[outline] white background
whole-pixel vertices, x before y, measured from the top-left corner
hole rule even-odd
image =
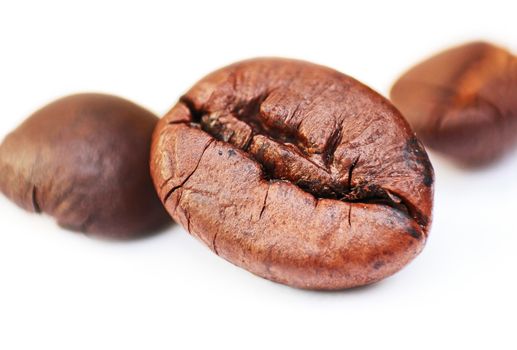
[[[159,235],[134,242],[104,242],[59,229],[49,217],[27,214],[0,195],[0,349],[230,349],[286,349],[361,348],[430,349],[455,348],[516,349],[517,288],[516,284],[517,246],[517,152],[489,169],[474,171],[460,170],[431,152],[436,175],[435,221],[425,252],[398,274],[373,286],[340,292],[312,292],[293,289],[258,278],[220,259],[176,225]],[[84,91],[99,91],[117,94],[133,100],[162,116],[183,92],[206,73],[237,60],[257,56],[287,56],[325,64],[357,78],[386,96],[392,83],[401,72],[424,57],[450,45],[482,37],[517,51],[517,3],[492,1],[402,2],[297,2],[280,4],[280,0],[230,3],[221,1],[144,2],[72,1],[0,1],[0,139],[35,109],[61,95]]]

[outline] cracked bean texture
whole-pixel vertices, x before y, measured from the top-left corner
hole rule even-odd
[[[34,212],[44,212],[55,217],[59,225],[69,229],[110,238],[131,238],[147,234],[167,223],[170,219],[155,193],[149,172],[149,151],[152,132],[158,120],[152,113],[126,100],[114,96],[98,94],[79,94],[60,99],[37,111],[5,138],[0,147],[0,190],[9,198],[25,209]]]
[[[427,154],[400,113],[385,99],[361,83],[332,69],[302,61],[273,58],[264,58],[239,62],[212,73],[194,85],[160,121],[154,133],[151,151],[151,173],[160,198],[174,219],[221,257],[262,277],[299,288],[316,289],[342,289],[372,283],[396,272],[412,260],[424,247],[431,222],[434,174]]]

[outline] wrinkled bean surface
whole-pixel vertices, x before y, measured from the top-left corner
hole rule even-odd
[[[172,217],[219,255],[235,264],[263,277],[297,287],[316,289],[340,289],[371,283],[394,273],[415,257],[424,246],[430,225],[433,193],[433,170],[424,149],[398,111],[384,98],[352,78],[328,68],[301,61],[281,59],[256,59],[237,63],[210,74],[190,89],[160,122],[155,130],[151,154],[151,172],[160,197]]]

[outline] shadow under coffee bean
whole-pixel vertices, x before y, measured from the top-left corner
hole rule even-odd
[[[149,173],[149,151],[152,132],[158,120],[152,113],[126,100],[113,96],[98,94],[79,94],[60,99],[39,110],[5,138],[0,147],[0,190],[8,197],[26,210],[46,213],[55,217],[59,225],[74,230],[111,238],[132,238],[146,235],[164,226],[170,219],[155,193]]]
[[[160,197],[173,218],[220,256],[260,276],[296,287],[314,289],[341,289],[372,283],[396,272],[408,263],[423,249],[431,223],[434,175],[427,154],[403,117],[387,100],[354,79],[331,69],[305,62],[285,59],[255,59],[234,64],[210,74],[191,88],[159,123],[154,133],[151,154],[151,173]]]

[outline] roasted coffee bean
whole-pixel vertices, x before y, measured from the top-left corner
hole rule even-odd
[[[113,96],[97,94],[81,94],[62,98],[37,111],[15,130],[7,136],[0,147],[0,190],[9,198],[25,209],[34,212],[43,212],[55,217],[59,225],[66,228],[111,238],[130,238],[147,234],[167,223],[170,219],[159,200],[153,187],[149,171],[149,152],[152,132],[158,120],[152,113],[126,100]]]
[[[208,75],[189,90],[159,123],[154,133],[151,154],[151,173],[161,199],[174,219],[221,257],[262,277],[293,286],[312,289],[341,289],[372,283],[396,272],[413,259],[424,248],[430,224],[433,196],[433,170],[424,149],[402,116],[387,100],[357,81],[334,70],[306,62],[283,59],[255,59],[234,64]]]
[[[504,49],[482,42],[475,42],[450,49],[426,60],[408,71],[395,83],[391,91],[391,99],[407,119],[423,142],[430,147],[448,156],[462,165],[471,166],[485,165],[499,158],[517,145],[517,58]]]

